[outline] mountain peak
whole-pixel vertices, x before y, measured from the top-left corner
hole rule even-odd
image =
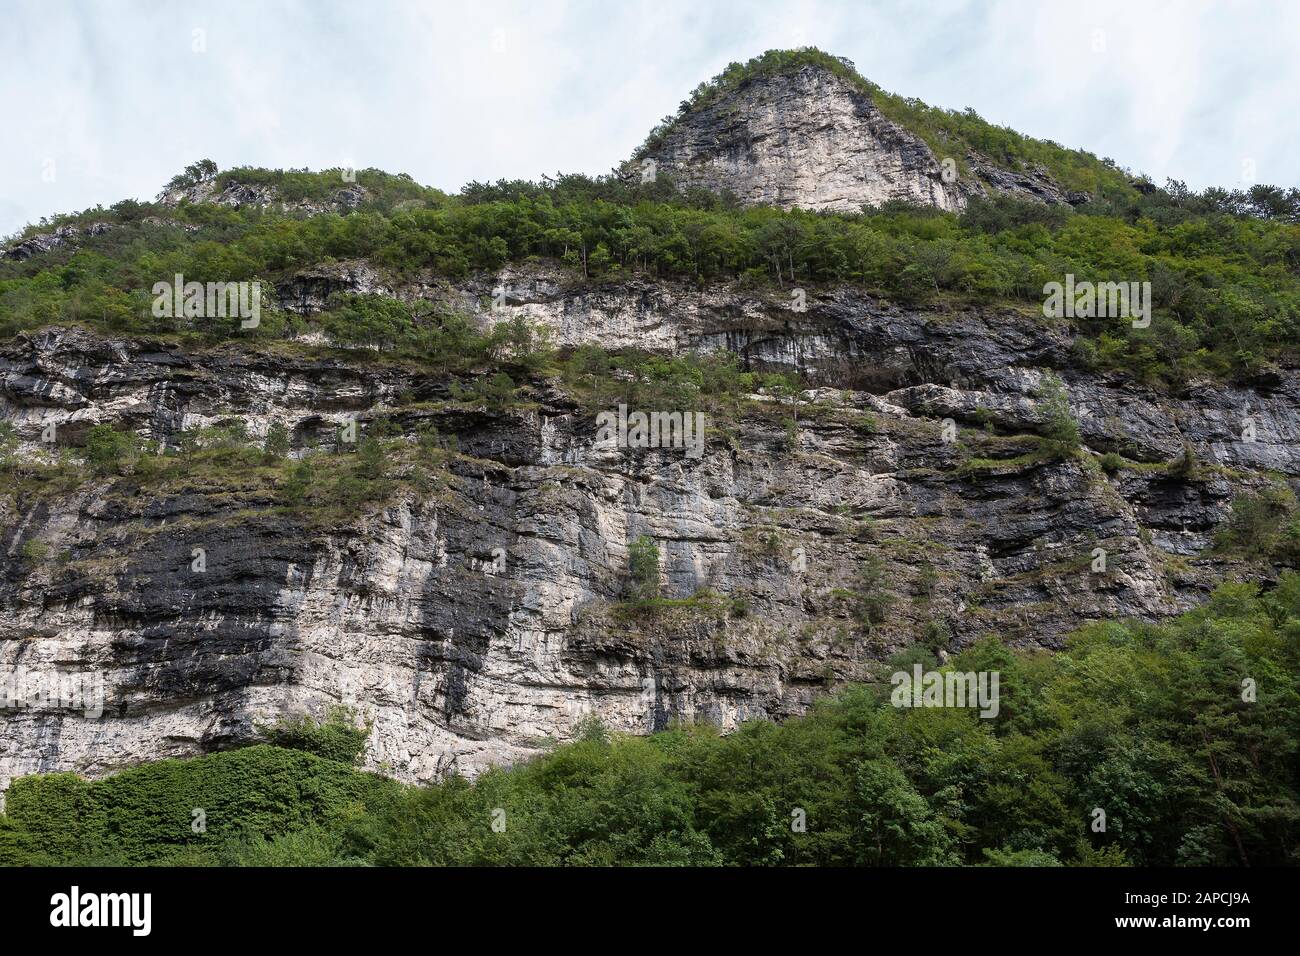
[[[655,128],[633,158],[644,174],[666,172],[677,184],[731,192],[744,204],[832,211],[855,211],[898,199],[956,212],[972,197],[1003,193],[1048,203],[1079,203],[1106,187],[1127,188],[1125,175],[1095,157],[987,124],[972,111],[961,113],[932,108],[919,101],[890,95],[860,75],[851,61],[810,47],[796,50],[772,50],[743,64],[733,63],[715,78],[697,87],[674,115]]]

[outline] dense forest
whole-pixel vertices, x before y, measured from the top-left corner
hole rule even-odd
[[[888,677],[893,670],[942,666],[918,646],[881,665],[880,682],[845,688],[804,717],[781,724],[755,720],[722,737],[711,726],[682,726],[644,738],[611,734],[593,720],[581,736],[528,763],[490,771],[471,782],[454,775],[433,785],[409,787],[352,768],[368,733],[349,713],[337,712],[320,725],[304,719],[264,728],[262,744],[185,761],[161,760],[92,783],[68,773],[16,779],[0,822],[0,861],[6,864],[301,865],[1260,865],[1300,863],[1300,574],[1289,572],[1266,594],[1247,584],[1222,585],[1204,607],[1163,625],[1108,621],[1083,628],[1059,654],[1013,650],[989,638],[953,657],[942,669],[1000,673],[1000,708],[991,720],[974,709],[892,707]]]

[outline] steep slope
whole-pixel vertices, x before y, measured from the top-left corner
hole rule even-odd
[[[954,177],[946,182],[939,160],[921,138],[885,118],[867,97],[834,75],[812,65],[744,85],[734,93],[689,114],[643,157],[682,185],[734,193],[743,204],[854,212],[866,204],[878,205],[891,200],[907,200],[948,210],[961,209],[965,198]]]

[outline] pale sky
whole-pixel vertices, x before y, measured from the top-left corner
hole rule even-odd
[[[1193,186],[1300,185],[1300,3],[1002,0],[913,2],[862,0],[690,0],[335,2],[331,0],[186,2],[0,0],[0,237],[46,215],[153,195],[188,163],[208,156],[221,167],[378,167],[451,192],[472,179],[531,178],[558,171],[602,174],[628,156],[658,119],[723,66],[769,49],[813,45],[853,60],[862,74],[889,90],[951,108],[973,107],[988,120],[1108,157],[1161,183],[1169,175]]]

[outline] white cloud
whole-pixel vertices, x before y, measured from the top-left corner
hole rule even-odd
[[[811,44],[854,60],[865,75],[891,90],[951,108],[973,107],[989,120],[1113,158],[1132,169],[1203,185],[1240,185],[1243,161],[1252,159],[1260,180],[1295,186],[1300,118],[1289,100],[1300,83],[1300,5],[1113,2],[1050,4],[1030,0],[897,2],[635,0],[631,2],[326,3],[214,2],[92,5],[52,0],[21,0],[7,11],[0,55],[6,137],[0,149],[0,235],[43,215],[154,195],[183,165],[208,155],[220,166],[377,166],[452,191],[470,179],[531,178],[557,170],[601,173],[627,156],[649,129],[696,85],[726,65],[769,48]],[[204,30],[205,52],[194,52],[195,29]],[[55,162],[55,181],[41,179],[46,160]]]

